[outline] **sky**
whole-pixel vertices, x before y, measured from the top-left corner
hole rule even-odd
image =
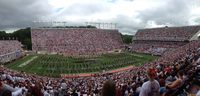
[[[83,25],[87,22],[112,23],[117,23],[117,28],[121,33],[126,34],[135,34],[138,29],[169,26],[181,26],[196,25],[200,24],[200,0],[0,0],[0,30],[6,30],[7,32],[11,32],[19,28],[31,27],[37,24],[36,22],[46,22],[59,21],[63,21],[67,22],[67,25]]]

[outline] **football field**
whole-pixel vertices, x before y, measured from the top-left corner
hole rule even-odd
[[[24,57],[9,64],[5,65],[7,67],[14,70],[23,71],[29,73],[35,74],[43,76],[58,77],[61,75],[59,74],[70,74],[89,73],[99,72],[106,71],[121,68],[134,65],[135,66],[140,66],[147,62],[149,62],[157,58],[157,57],[150,55],[134,53],[109,53],[111,54],[106,54],[96,57],[66,57],[59,55],[29,55]]]

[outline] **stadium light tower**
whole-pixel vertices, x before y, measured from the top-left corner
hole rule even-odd
[[[114,24],[116,23],[110,23],[110,29],[114,29]]]
[[[117,25],[117,23],[114,23],[115,27],[113,28],[116,29]]]
[[[94,26],[100,29],[116,29],[117,27],[117,23],[113,23],[103,22],[99,23],[101,22],[85,22],[86,26],[90,25],[93,26]]]

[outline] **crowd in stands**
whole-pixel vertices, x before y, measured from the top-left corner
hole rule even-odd
[[[191,26],[175,27],[169,27],[165,26],[167,27],[156,28],[146,29],[142,29],[138,30],[138,31],[135,36],[137,37],[134,37],[138,40],[151,40],[166,41],[184,41],[188,40],[193,36],[200,30],[200,26]]]
[[[156,55],[163,55],[165,52],[175,48],[177,48],[186,44],[192,39],[198,39],[197,33],[200,31],[200,26],[185,26],[181,27],[170,27],[158,28],[146,29],[142,29],[138,30],[136,34],[133,38],[132,51],[136,52],[145,53]],[[161,49],[163,50],[160,50]]]
[[[134,41],[133,45],[132,43],[131,49],[132,51],[140,53],[144,53],[156,55],[162,55],[166,52],[174,49],[184,45],[188,43],[189,42],[174,42],[158,41]]]
[[[13,71],[3,67],[0,67],[0,96],[33,96],[31,95],[38,96],[101,96],[99,95],[106,96],[165,96],[176,96],[180,95],[183,96],[187,96],[188,92],[190,92],[190,89],[193,86],[198,86],[196,89],[191,91],[198,96],[200,92],[199,88],[200,76],[200,41],[195,41],[188,44],[179,49],[176,50],[180,50],[172,53],[167,53],[162,57],[155,61],[142,65],[144,66],[136,67],[132,68],[132,69],[116,73],[102,74],[101,73],[91,77],[67,78],[56,78],[42,77],[31,74],[27,74],[23,72],[19,72]],[[180,54],[174,56],[181,56],[175,59],[169,59],[168,57],[169,55],[173,56],[175,54]],[[166,59],[164,56],[167,56]]]
[[[121,38],[121,34],[116,30],[103,29],[89,28],[76,28],[60,29],[52,28],[44,29],[46,28],[42,28],[40,29],[32,29],[31,36],[32,34],[32,47],[33,51],[40,52],[45,51],[43,52],[51,53],[55,53],[67,55],[90,55],[102,53],[114,50],[115,49],[120,49],[120,47],[123,43]]]
[[[4,63],[15,59],[21,57],[22,53],[22,45],[19,41],[15,40],[0,40],[0,63]]]

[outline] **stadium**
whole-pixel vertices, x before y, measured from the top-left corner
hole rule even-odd
[[[200,96],[200,26],[198,12],[200,8],[197,1],[191,8],[189,1],[185,2],[181,0],[174,1],[172,0],[163,1],[157,0],[157,3],[147,0],[86,0],[83,2],[79,0],[69,1],[71,0],[42,0],[22,1],[20,0],[9,2],[11,0],[0,1],[0,17],[1,22],[0,25],[0,96]],[[12,30],[15,26],[17,30]],[[85,24],[79,23],[84,21]],[[47,18],[53,18],[50,20]]]
[[[136,66],[138,66],[153,60],[157,58],[156,56],[152,56],[148,54],[137,53],[133,53],[129,52],[123,48],[123,43],[121,35],[116,29],[108,29],[86,28],[31,28],[32,50],[32,54],[23,53],[20,42],[18,42],[19,45],[15,48],[13,54],[16,57],[8,56],[12,54],[4,55],[1,62],[4,63],[17,59],[22,55],[22,58],[13,62],[10,64],[6,64],[7,67],[13,69],[30,73],[44,76],[57,77],[71,77],[88,76],[92,76],[101,73],[105,74],[106,73],[111,73],[115,72]],[[19,57],[15,54],[20,54]],[[15,39],[13,42],[17,42]],[[23,56],[27,54],[29,56]]]
[[[190,81],[189,80],[196,77],[196,73],[199,69],[198,60],[200,44],[199,40],[200,26],[182,26],[180,27],[167,27],[147,29],[140,29],[132,39],[133,43],[128,46],[123,43],[121,35],[117,29],[78,28],[31,28],[32,51],[28,53],[23,50],[23,45],[17,40],[0,40],[1,48],[1,58],[0,60],[2,65],[1,70],[2,77],[5,80],[13,80],[17,82],[22,82],[31,83],[25,80],[33,80],[37,83],[37,80],[43,80],[40,82],[44,82],[48,80],[56,84],[51,86],[58,86],[55,81],[55,80],[63,86],[69,86],[82,94],[87,94],[97,92],[93,94],[99,94],[98,92],[102,86],[101,82],[103,82],[107,78],[111,78],[116,82],[117,86],[123,87],[134,86],[132,85],[125,85],[132,82],[137,82],[136,86],[140,86],[141,82],[147,78],[144,71],[150,68],[154,68],[160,74],[157,80],[162,80],[162,76],[165,75],[175,74],[181,70],[185,70],[185,75],[189,76],[187,80],[189,81],[169,95],[186,94],[187,86],[192,86],[190,83],[200,82],[197,79]],[[61,94],[71,94],[60,90]],[[71,82],[78,83],[78,86],[73,84],[71,86]],[[95,86],[90,89],[83,89],[84,87],[89,88]],[[92,85],[91,84],[96,84],[100,84],[100,86]],[[82,83],[89,80],[90,82]],[[158,82],[162,85],[162,81]],[[196,70],[191,70],[196,67]],[[98,79],[98,82],[94,81]],[[52,88],[47,90],[53,90]],[[64,90],[70,90],[69,88]]]

